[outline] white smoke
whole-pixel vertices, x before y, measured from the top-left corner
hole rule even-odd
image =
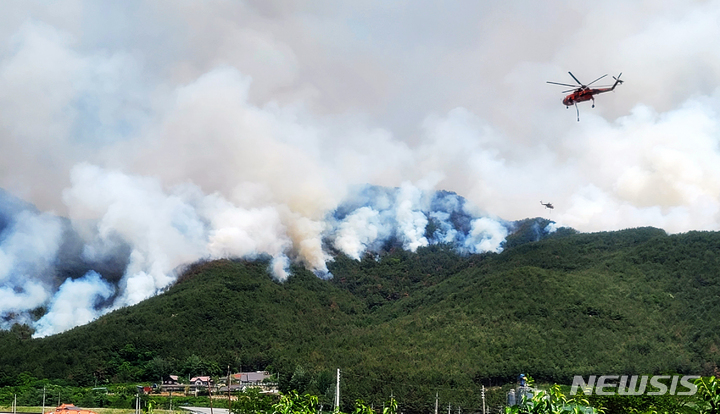
[[[388,243],[397,242],[403,249],[415,252],[419,248],[434,244],[445,244],[453,246],[460,253],[499,252],[512,224],[484,215],[478,209],[468,205],[464,199],[452,193],[424,191],[409,182],[405,182],[398,188],[392,189],[369,186],[358,190],[342,204],[338,207],[330,221],[332,229],[328,236],[332,241],[333,247],[358,261],[367,252],[378,252]]]
[[[0,187],[40,209],[0,196],[0,314],[3,328],[14,322],[32,322],[28,313],[43,306],[47,311],[37,334],[50,334],[84,322],[111,308],[135,303],[169,286],[180,267],[195,260],[224,257],[269,258],[272,275],[287,279],[295,262],[326,278],[332,249],[356,259],[389,243],[412,251],[437,243],[447,243],[466,253],[500,251],[508,230],[506,221],[547,214],[555,221],[585,232],[651,225],[673,232],[720,229],[720,54],[720,1],[606,2],[600,5],[569,0],[498,2],[413,3],[333,3],[293,5],[262,1],[197,3],[96,3],[82,0],[69,7],[32,1],[8,3],[0,16]],[[625,83],[614,92],[598,96],[596,109],[581,103],[581,123],[562,106],[560,90],[545,81],[572,82],[568,70],[586,82],[606,73],[624,72]],[[65,291],[80,295],[77,309],[63,308],[58,289]],[[557,207],[550,213],[537,202],[550,201]]]
[[[165,194],[157,180],[139,177],[131,177],[118,172],[106,171],[92,165],[79,165],[72,170],[72,187],[64,193],[64,200],[68,207],[71,220],[82,225],[81,232],[90,238],[94,256],[105,254],[99,246],[108,246],[116,236],[133,247],[123,283],[122,295],[118,302],[120,306],[137,303],[173,281],[171,271],[181,264],[191,262],[205,255],[204,235],[205,227],[192,205],[187,201],[187,195],[178,190],[171,194]]]
[[[402,243],[404,249],[414,252],[420,247],[428,246],[428,242],[424,235],[428,221],[426,217],[417,207],[421,201],[422,193],[416,188],[405,184],[400,188],[395,215],[398,229],[398,235]]]
[[[91,271],[82,278],[74,280],[68,279],[58,289],[49,305],[48,312],[35,323],[36,336],[45,336],[60,332],[91,321],[101,314],[95,307],[95,302],[101,299],[107,299],[113,294],[113,289],[98,273]]]
[[[384,226],[379,212],[370,207],[365,206],[359,208],[349,215],[339,224],[333,246],[354,259],[359,260],[362,254],[373,247],[378,240],[386,239],[392,235],[391,231]]]
[[[170,284],[177,276],[173,273],[179,266],[206,258],[244,257],[249,258],[268,255],[274,258],[273,267],[276,277],[283,279],[287,276],[287,254],[292,252],[293,243],[299,247],[293,252],[314,271],[326,272],[326,256],[320,245],[321,231],[314,222],[305,218],[288,218],[287,207],[268,205],[262,208],[242,208],[234,205],[217,193],[205,195],[200,188],[190,183],[175,186],[167,191],[163,189],[158,179],[129,175],[83,163],[72,170],[72,186],[63,194],[70,218],[88,242],[85,253],[97,261],[115,253],[114,240],[121,240],[132,247],[122,287],[122,295],[116,303],[121,306],[137,303]],[[295,220],[288,225],[286,220]]]
[[[12,216],[3,218],[10,221],[0,233],[0,308],[0,315],[5,315],[9,313],[22,313],[36,308],[44,304],[51,297],[52,281],[52,264],[55,259],[61,242],[62,232],[62,227],[58,219],[47,213],[39,213],[26,209],[18,212]]]
[[[507,227],[495,220],[484,217],[472,221],[472,228],[470,232],[470,236],[465,241],[465,247],[471,252],[475,253],[488,252],[498,252],[502,251],[502,244],[509,233]]]
[[[132,175],[87,164],[79,164],[71,171],[71,186],[63,193],[73,230],[85,242],[80,257],[87,263],[101,263],[113,260],[124,244],[130,247],[123,276],[116,288],[94,270],[77,279],[67,278],[54,292],[51,284],[64,234],[60,219],[47,213],[36,213],[27,208],[2,216],[13,220],[2,232],[0,247],[4,283],[12,288],[3,288],[3,314],[18,312],[13,321],[27,321],[26,312],[46,305],[46,314],[34,324],[37,336],[50,335],[90,321],[109,310],[138,303],[170,285],[177,277],[182,266],[202,259],[271,257],[270,271],[279,281],[289,277],[290,257],[322,277],[329,276],[326,264],[331,258],[323,241],[328,240],[338,250],[358,260],[367,252],[378,252],[388,243],[396,243],[410,251],[436,243],[452,244],[461,252],[479,253],[489,251],[500,252],[509,225],[487,217],[477,217],[456,194],[424,191],[408,182],[395,189],[379,187],[362,187],[354,190],[351,197],[323,221],[315,221],[291,212],[288,206],[270,204],[260,209],[236,206],[217,193],[205,195],[199,187],[188,183],[165,189],[156,178]],[[436,229],[428,234],[429,223]]]

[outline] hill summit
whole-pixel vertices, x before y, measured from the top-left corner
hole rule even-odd
[[[184,267],[193,262],[230,258],[270,260],[269,272],[279,281],[289,277],[291,264],[300,264],[322,279],[332,277],[327,264],[337,253],[359,260],[364,254],[379,254],[390,249],[402,249],[413,252],[422,247],[445,244],[462,255],[501,251],[517,224],[487,215],[455,193],[443,191],[424,191],[408,183],[392,188],[366,185],[352,189],[340,203],[325,210],[303,214],[279,205],[244,205],[242,200],[233,203],[218,195],[203,195],[201,189],[179,188],[168,194],[157,183],[86,165],[80,172],[88,187],[78,193],[69,192],[68,199],[79,212],[71,209],[68,219],[39,210],[0,189],[0,250],[4,254],[0,290],[0,329],[8,329],[15,323],[30,325],[38,337],[51,335],[86,323],[111,310],[135,304],[162,291],[174,283]],[[556,227],[546,221],[536,219],[516,241],[536,240],[554,231]],[[103,191],[110,185],[118,188],[112,192]]]

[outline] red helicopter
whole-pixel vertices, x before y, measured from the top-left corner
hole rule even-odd
[[[595,95],[615,90],[616,85],[624,83],[620,79],[621,73],[616,77],[612,76],[615,82],[611,87],[601,87],[594,89],[590,88],[589,86],[601,79],[607,76],[607,74],[598,78],[586,85],[582,84],[571,72],[568,72],[570,75],[577,83],[580,87],[573,85],[548,81],[547,83],[570,87],[574,88],[561,93],[573,92],[563,99],[563,103],[567,108],[571,105],[575,105],[577,114],[577,119],[579,122],[579,111],[576,103],[591,100],[593,101],[593,109],[595,105],[594,96]]]

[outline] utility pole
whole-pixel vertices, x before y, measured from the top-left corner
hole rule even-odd
[[[42,414],[45,414],[45,406],[46,390],[46,386],[44,386],[43,391],[43,401]]]
[[[340,370],[338,367],[337,371],[336,386],[335,407],[335,413],[339,412],[340,400]]]
[[[483,410],[483,414],[486,414],[485,394],[485,389],[483,384],[482,386],[482,391],[481,396],[482,394]]]
[[[448,414],[451,414],[451,406],[449,403],[448,408]]]
[[[208,384],[208,389],[210,404],[210,414],[213,414],[213,404],[211,388],[211,383],[212,379],[213,378],[209,377]]]
[[[438,411],[439,395],[439,394],[436,390],[436,394],[435,409],[435,414],[439,414]]]
[[[17,411],[17,398],[15,393],[14,395],[13,410],[13,414],[15,414]]]
[[[231,382],[230,365],[228,365],[227,373],[227,377],[228,397],[228,413],[231,413]]]

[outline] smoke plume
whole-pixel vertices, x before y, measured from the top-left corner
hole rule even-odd
[[[424,191],[407,182],[398,188],[367,186],[355,189],[344,203],[317,222],[290,212],[287,205],[267,205],[261,208],[237,207],[217,193],[205,195],[199,187],[188,183],[164,190],[157,179],[130,175],[82,163],[71,171],[71,187],[63,193],[71,221],[37,211],[4,193],[1,218],[6,224],[0,233],[4,286],[2,311],[6,325],[21,322],[32,324],[38,336],[50,335],[87,322],[112,309],[135,304],[155,294],[175,281],[182,266],[201,259],[272,257],[268,271],[279,280],[286,280],[292,260],[303,263],[320,277],[331,277],[325,264],[332,259],[328,246],[357,260],[367,252],[377,253],[393,242],[414,253],[419,247],[440,243],[448,244],[465,253],[499,252],[512,224],[481,216],[455,193]],[[29,316],[38,307],[46,307],[46,313],[36,322]],[[119,262],[124,264],[121,277],[113,282],[112,270]],[[65,247],[77,245],[77,238],[82,240],[82,249]],[[100,269],[109,270],[105,279]]]
[[[216,2],[94,2],[82,0],[60,4],[32,1],[6,3],[0,16],[0,234],[0,328],[27,322],[43,337],[85,323],[110,310],[136,303],[171,285],[181,267],[196,260],[226,257],[270,257],[269,272],[281,280],[289,276],[290,263],[299,263],[322,277],[331,277],[326,264],[337,251],[356,259],[390,245],[413,251],[437,243],[449,244],[462,253],[499,252],[515,221],[544,214],[554,221],[543,233],[565,225],[585,232],[654,225],[670,232],[720,229],[720,25],[720,1],[680,0],[631,3],[615,0],[600,4],[567,0],[502,2],[324,2],[303,5],[272,1]],[[562,105],[563,89],[545,82],[573,83],[568,70],[584,82],[622,72],[625,83],[614,92],[596,96],[596,108],[580,103],[580,122]],[[552,213],[539,205],[538,200],[554,203]]]

